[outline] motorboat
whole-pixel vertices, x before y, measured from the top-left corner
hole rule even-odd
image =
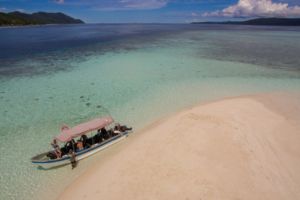
[[[105,129],[112,125],[114,121],[112,117],[105,117],[97,118],[92,120],[75,126],[71,128],[65,125],[61,127],[61,133],[54,138],[54,140],[64,144],[65,145],[58,145],[60,153],[58,157],[54,150],[48,151],[44,153],[39,154],[31,158],[31,162],[36,165],[45,169],[48,169],[70,164],[71,162],[71,155],[69,154],[70,150],[75,154],[76,162],[83,159],[88,157],[116,143],[117,143],[126,138],[132,129],[125,126],[121,126],[120,124],[116,124],[112,129]],[[82,141],[82,148],[78,148],[78,143]],[[76,143],[75,138],[81,138]],[[91,133],[90,137],[86,136]],[[92,132],[96,132],[94,136]]]

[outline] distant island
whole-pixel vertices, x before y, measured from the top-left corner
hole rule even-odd
[[[24,13],[17,11],[13,12],[6,13],[0,12],[0,26],[10,26],[31,25],[35,25],[56,24],[77,24],[84,23],[83,21],[79,19],[75,19],[63,13],[57,12],[59,13],[38,12],[30,14]]]
[[[192,24],[226,24],[245,25],[261,25],[280,26],[300,26],[300,18],[256,18],[258,19],[253,19],[245,21],[234,21],[216,22],[192,22]]]

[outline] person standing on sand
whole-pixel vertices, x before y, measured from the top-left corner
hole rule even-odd
[[[76,166],[77,164],[76,158],[76,155],[72,149],[70,149],[69,152],[70,160],[72,167],[73,170]]]

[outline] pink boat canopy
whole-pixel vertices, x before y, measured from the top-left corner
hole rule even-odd
[[[111,117],[104,117],[102,118],[97,118],[87,122],[83,123],[71,128],[65,125],[61,127],[61,133],[57,136],[54,138],[61,142],[67,142],[77,137],[92,131],[100,129],[110,124],[114,121]]]

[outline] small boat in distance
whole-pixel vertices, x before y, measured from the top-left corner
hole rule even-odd
[[[71,157],[69,154],[70,150],[75,153],[76,161],[78,161],[94,154],[118,142],[127,137],[129,133],[132,129],[125,126],[121,126],[120,124],[116,124],[112,129],[106,130],[105,128],[112,124],[115,121],[110,117],[104,117],[100,118],[97,118],[87,122],[83,123],[71,128],[65,125],[61,129],[61,133],[54,138],[54,141],[58,141],[66,144],[62,147],[59,147],[56,143],[60,155],[57,155],[56,151],[52,150],[35,156],[31,158],[32,163],[45,169],[66,165],[71,163]],[[88,133],[92,133],[93,131],[97,131],[97,133],[88,137],[85,135]],[[80,137],[80,139],[76,143],[74,139]]]

